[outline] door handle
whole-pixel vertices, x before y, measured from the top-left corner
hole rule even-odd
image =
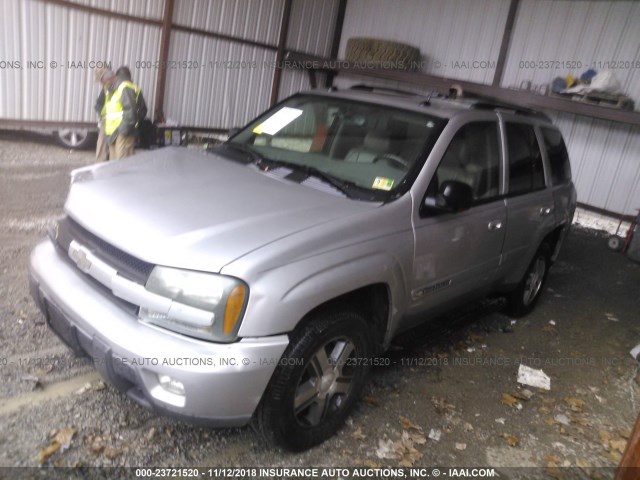
[[[552,213],[553,211],[553,207],[542,207],[540,210],[540,215],[542,216],[546,216]]]
[[[498,230],[502,228],[502,221],[496,220],[497,221],[492,221],[488,223],[488,229],[489,231],[493,231]]]

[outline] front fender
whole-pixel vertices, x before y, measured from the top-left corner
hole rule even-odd
[[[411,243],[405,241],[406,247],[397,252],[391,253],[372,246],[356,245],[299,260],[264,272],[250,282],[250,297],[246,312],[239,332],[240,337],[251,337],[273,335],[292,331],[300,321],[313,309],[333,299],[360,288],[375,284],[383,284],[387,286],[390,296],[389,314],[386,339],[387,343],[405,307],[407,295],[407,284],[404,263],[405,256],[411,254]],[[223,273],[243,277],[231,268],[225,268]],[[388,238],[391,245],[401,245]]]

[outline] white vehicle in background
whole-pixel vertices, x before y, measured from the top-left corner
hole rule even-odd
[[[72,149],[83,149],[92,147],[95,147],[95,143],[97,138],[97,130],[84,129],[80,128],[61,128],[52,132],[54,139],[62,146]]]
[[[76,150],[88,149],[95,148],[98,132],[96,124],[86,123],[65,123],[10,120],[0,119],[0,130],[19,131],[30,131],[47,136],[51,136],[56,143],[65,148]]]

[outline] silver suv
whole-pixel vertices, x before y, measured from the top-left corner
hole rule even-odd
[[[107,380],[143,406],[187,420],[218,426],[236,426],[251,423],[271,440],[291,450],[303,450],[331,436],[343,422],[363,390],[371,367],[397,334],[469,300],[492,293],[506,295],[511,315],[524,315],[533,308],[572,219],[576,201],[567,152],[560,133],[545,116],[527,110],[475,100],[415,96],[367,88],[297,94],[266,112],[219,147],[207,152],[174,147],[143,153],[130,159],[74,170],[64,216],[46,241],[35,247],[30,262],[31,293],[54,331],[78,354],[89,355]]]

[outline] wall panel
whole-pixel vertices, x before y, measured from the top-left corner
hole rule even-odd
[[[97,119],[93,107],[100,88],[94,77],[93,62],[108,62],[115,68],[125,64],[131,68],[135,82],[141,85],[152,115],[157,70],[136,68],[140,61],[159,59],[160,28],[136,22],[117,19],[34,0],[7,0],[3,3],[4,15],[0,16],[0,29],[3,41],[0,45],[0,59],[9,59],[20,62],[21,68],[11,69],[0,69],[0,118],[5,119],[60,121],[80,121],[91,122]],[[130,2],[110,4],[122,6]],[[149,2],[147,6],[162,2]]]
[[[640,102],[640,1],[615,1],[521,0],[505,65],[502,86],[519,88],[524,81],[530,81],[534,87],[548,85],[556,76],[579,75],[589,67],[598,70],[611,69],[626,94],[633,98],[638,108]],[[495,70],[490,63],[497,59],[510,1],[491,0],[470,2],[464,0],[440,1],[436,0],[392,2],[381,0],[349,0],[345,20],[341,49],[342,59],[350,36],[376,37],[404,42],[420,48],[425,60],[424,72],[443,77],[468,80],[480,83],[491,83]],[[564,133],[569,149],[580,202],[619,213],[632,214],[640,205],[640,136],[640,128],[572,115],[549,112]],[[356,83],[365,83],[422,92],[429,90],[364,77],[344,76],[337,79],[336,84],[343,88]],[[488,61],[484,68],[474,68],[465,61]]]
[[[176,0],[174,7],[174,23],[190,27],[250,40],[257,41],[276,46],[278,40],[280,23],[284,6],[284,0]]]
[[[167,73],[167,82],[164,108],[166,117],[184,125],[212,128],[229,128],[243,125],[267,107],[269,103],[275,57],[275,51],[202,36],[179,32],[173,32],[168,62],[180,62],[187,61],[198,68],[170,68]]]

